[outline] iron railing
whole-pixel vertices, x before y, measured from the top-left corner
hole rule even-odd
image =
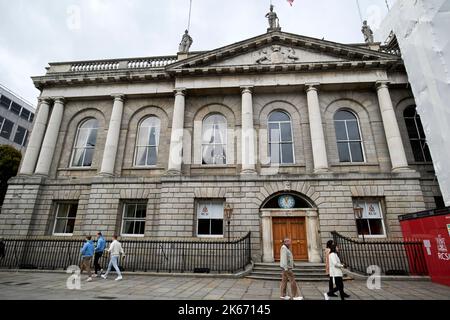
[[[251,260],[251,250],[250,233],[240,239],[229,241],[220,239],[214,240],[199,240],[195,239],[173,240],[120,240],[126,255],[119,264],[125,271],[162,272],[199,272],[232,273],[245,269]],[[29,237],[20,239],[14,238],[3,240],[5,245],[5,256],[0,259],[0,268],[9,269],[30,269],[59,270],[66,269],[72,265],[80,265],[81,259],[80,252],[84,239],[42,239]],[[101,257],[100,263],[105,271],[108,261],[108,257]]]
[[[368,241],[355,240],[344,236],[336,232],[332,232],[333,239],[338,248],[338,253],[342,262],[346,264],[350,270],[367,275],[374,271],[368,271],[368,266],[378,266],[383,275],[428,275],[428,272],[422,242],[418,241],[398,241],[392,240],[384,241],[380,241],[372,239]]]

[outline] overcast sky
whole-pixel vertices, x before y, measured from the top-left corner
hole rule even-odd
[[[181,37],[188,24],[189,0],[0,0],[0,83],[29,101],[35,106],[39,92],[32,83],[30,76],[43,75],[48,62],[131,57],[138,57],[176,54]],[[265,33],[268,25],[265,15],[268,11],[270,0],[193,0],[190,33],[194,41],[190,51],[213,49]],[[292,8],[286,0],[272,0],[283,31],[344,43],[358,43],[363,42],[360,17],[356,0],[295,0]],[[367,19],[374,30],[387,13],[386,0],[359,0],[363,20]],[[388,0],[389,5],[393,4],[396,0]]]

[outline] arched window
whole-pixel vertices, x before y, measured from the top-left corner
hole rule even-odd
[[[268,142],[269,155],[271,163],[280,164],[290,164],[294,163],[293,142],[292,125],[290,116],[286,112],[280,111],[274,111],[269,115],[268,122],[268,133],[269,137]]]
[[[98,121],[92,118],[84,121],[78,126],[75,142],[73,149],[72,155],[71,166],[76,167],[90,167],[92,164],[93,157],[95,149],[97,136],[98,126]]]
[[[202,125],[202,164],[226,164],[226,157],[227,135],[227,122],[224,116],[220,114],[213,114],[204,118]]]
[[[426,137],[421,122],[420,117],[417,113],[415,106],[410,106],[405,109],[403,114],[405,121],[412,150],[414,155],[415,161],[420,162],[431,162],[432,160],[430,152],[426,141]]]
[[[151,166],[157,164],[158,155],[158,151],[160,132],[160,122],[159,118],[152,116],[145,118],[139,125],[135,149],[135,166]]]
[[[335,114],[334,118],[334,122],[337,142],[339,157],[340,162],[364,162],[364,158],[361,135],[357,117],[353,113],[349,111],[344,110],[340,110]]]

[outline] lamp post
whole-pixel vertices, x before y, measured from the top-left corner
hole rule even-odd
[[[233,207],[232,209],[229,203],[227,203],[224,208],[224,212],[225,218],[227,222],[228,236],[228,242],[230,242],[230,226],[231,218],[233,211]]]
[[[361,230],[363,239],[363,242],[365,242],[364,233],[364,231],[361,224],[362,222],[363,210],[364,209],[358,206],[360,205],[357,205],[357,206],[353,208],[355,217],[359,222],[361,226]]]

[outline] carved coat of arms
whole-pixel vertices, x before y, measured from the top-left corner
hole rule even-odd
[[[269,48],[262,49],[259,53],[261,57],[256,60],[256,64],[275,64],[284,63],[295,62],[300,59],[296,55],[295,49],[291,48],[285,48],[278,45],[273,45]]]

